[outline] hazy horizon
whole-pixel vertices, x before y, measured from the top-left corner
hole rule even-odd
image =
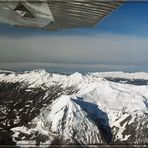
[[[35,70],[43,69],[47,71],[47,72],[56,73],[71,73],[78,72],[82,73],[97,72],[121,71],[126,72],[132,73],[139,72],[148,72],[148,66],[146,65],[118,65],[96,64],[72,64],[54,63],[1,63],[0,66],[1,67],[0,70],[8,70],[18,72],[30,71]]]
[[[148,26],[148,21],[147,17],[148,9],[148,3],[141,3],[127,3],[123,5],[109,16],[92,28],[84,28],[70,29],[54,32],[50,32],[42,30],[34,29],[18,28],[3,24],[0,24],[0,69],[8,69],[22,71],[20,70],[39,69],[45,69],[49,71],[80,71],[84,72],[107,71],[127,71],[131,72],[142,71],[148,72],[147,68],[148,62],[148,32],[147,34]],[[139,13],[136,12],[138,8]]]

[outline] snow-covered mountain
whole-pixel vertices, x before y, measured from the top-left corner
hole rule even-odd
[[[115,144],[144,145],[148,144],[148,73],[134,73],[114,72],[94,73],[90,73],[83,75],[79,73],[75,73],[70,75],[48,73],[43,70],[38,70],[21,73],[0,70],[0,144],[15,144],[19,146],[25,146],[26,144],[35,145],[43,145],[45,148],[56,144],[60,145],[67,144],[77,144],[85,146],[96,144]]]

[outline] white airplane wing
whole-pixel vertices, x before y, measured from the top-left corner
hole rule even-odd
[[[92,26],[101,21],[107,16],[112,13],[112,11],[119,7],[123,2],[125,0],[0,0],[0,23],[10,24],[11,25],[23,27],[39,28],[43,28],[49,30],[56,30],[70,28],[79,27]]]

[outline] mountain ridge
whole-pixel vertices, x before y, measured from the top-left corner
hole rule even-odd
[[[147,73],[127,73],[119,72],[97,73],[90,73],[83,75],[79,73],[75,73],[71,75],[64,75],[48,73],[44,70],[34,70],[36,71],[25,72],[20,74],[18,73],[13,73],[5,74],[5,71],[0,74],[0,81],[1,85],[0,92],[0,100],[7,99],[9,103],[9,106],[2,100],[1,109],[1,113],[6,113],[7,117],[1,119],[5,124],[6,120],[10,125],[11,122],[22,123],[10,128],[8,133],[14,143],[19,146],[23,144],[44,145],[44,144],[49,146],[54,143],[63,145],[64,144],[79,144],[85,146],[93,144],[113,144],[144,145],[148,144],[148,92],[147,83],[140,83],[135,80],[143,80],[147,81],[148,75]],[[10,114],[5,109],[5,108],[9,110],[13,101],[17,106],[13,105],[13,109],[11,109],[16,119],[11,121]],[[26,115],[34,116],[23,123],[22,121]],[[18,109],[18,99],[20,100],[20,103],[23,107]],[[7,130],[1,125],[1,130],[6,132]],[[24,116],[20,113],[21,109],[27,112],[22,112]],[[31,111],[33,115],[29,114],[27,110]],[[118,82],[115,78],[119,78]],[[126,82],[122,80],[125,78]],[[31,103],[33,100],[34,104]]]

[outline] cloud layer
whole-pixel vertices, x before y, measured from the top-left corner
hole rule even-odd
[[[87,36],[43,36],[21,37],[19,38],[15,37],[6,37],[0,36],[0,62],[39,62],[67,63],[73,63],[71,64],[78,63],[89,64],[93,63],[110,64],[148,64],[148,57],[147,59],[148,51],[148,38],[143,38],[132,36],[112,34],[99,34],[101,35]]]

